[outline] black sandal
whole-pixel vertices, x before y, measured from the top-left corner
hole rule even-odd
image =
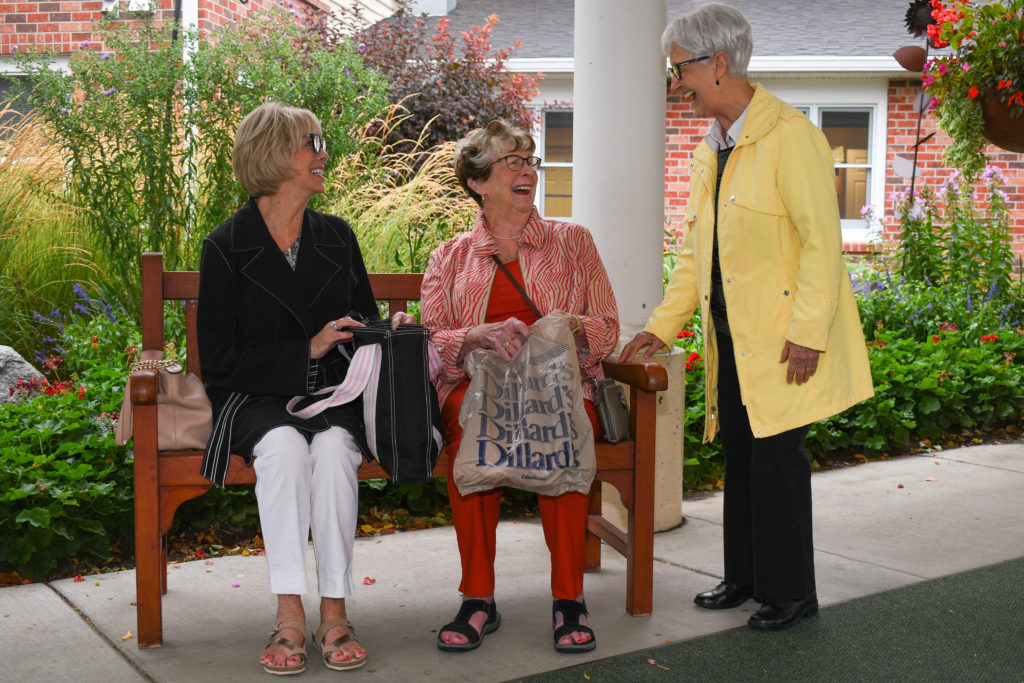
[[[441,651],[459,652],[473,650],[480,646],[484,636],[497,630],[502,622],[494,601],[489,603],[480,599],[470,599],[463,601],[455,620],[444,626],[438,633],[437,646]],[[483,627],[482,632],[478,633],[470,624],[470,618],[479,611],[487,614],[488,618]],[[441,633],[446,631],[457,633],[467,638],[468,642],[460,644],[446,643],[441,638]]]
[[[596,646],[596,637],[593,630],[588,626],[580,624],[579,620],[581,616],[589,616],[586,606],[584,601],[578,601],[563,599],[555,599],[553,605],[553,629],[556,622],[557,613],[561,612],[563,616],[563,625],[554,629],[554,649],[561,653],[571,653],[586,652],[594,650]],[[590,639],[583,643],[559,644],[561,639],[568,636],[574,632],[590,634]]]

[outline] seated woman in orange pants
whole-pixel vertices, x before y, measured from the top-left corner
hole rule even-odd
[[[460,139],[455,152],[455,171],[463,187],[480,207],[473,229],[439,246],[431,256],[421,295],[421,317],[443,362],[437,385],[448,452],[456,453],[461,437],[458,416],[468,382],[463,366],[464,355],[476,348],[493,349],[507,362],[521,347],[537,317],[493,259],[497,256],[543,314],[562,312],[571,314],[582,375],[603,377],[600,362],[614,350],[619,334],[618,314],[611,286],[590,234],[582,226],[541,219],[533,205],[540,159],[532,154],[536,145],[526,132],[498,119]],[[454,621],[441,628],[436,644],[444,651],[463,651],[478,648],[484,636],[498,629],[501,620],[494,599],[495,534],[502,490],[496,489],[463,496],[458,493],[449,469],[448,487],[462,564],[462,606]],[[596,644],[583,597],[584,544],[588,502],[585,494],[571,492],[556,496],[539,496],[539,506],[552,565],[554,647],[561,652],[591,651]],[[596,439],[601,434],[588,385],[582,387]]]

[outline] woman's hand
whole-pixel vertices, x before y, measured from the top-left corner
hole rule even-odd
[[[650,360],[653,355],[659,350],[665,347],[664,343],[657,337],[650,333],[644,332],[640,332],[631,339],[624,347],[619,356],[618,363],[624,363],[631,362],[636,354],[642,349],[647,349],[643,356],[643,360]]]
[[[779,363],[789,362],[786,373],[787,384],[796,380],[796,384],[800,385],[807,382],[811,376],[815,374],[820,352],[814,349],[798,345],[786,340]]]
[[[339,343],[348,341],[354,337],[352,333],[344,328],[357,327],[364,327],[363,324],[349,317],[344,317],[328,322],[324,327],[310,342],[310,356],[313,360],[322,358]]]
[[[513,317],[498,323],[485,323],[471,328],[466,335],[458,359],[460,363],[468,352],[477,348],[487,348],[495,350],[504,361],[509,362],[530,335],[528,326],[517,318]]]
[[[566,312],[556,308],[550,311],[548,314],[558,314],[569,315],[571,319],[569,324],[571,332],[576,339],[577,345],[583,345],[586,341],[586,331],[580,317]]]
[[[397,312],[391,316],[391,328],[392,330],[396,329],[398,325],[405,324],[416,324],[417,322],[415,316],[405,312]]]

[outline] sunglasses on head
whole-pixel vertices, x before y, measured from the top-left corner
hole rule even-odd
[[[669,74],[673,76],[678,80],[682,80],[682,67],[697,62],[711,58],[714,55],[706,55],[704,56],[698,57],[677,63],[671,64],[669,70]]]
[[[325,139],[322,135],[314,133],[305,134],[304,138],[308,138],[310,141],[310,145],[316,155],[327,149],[327,144]]]

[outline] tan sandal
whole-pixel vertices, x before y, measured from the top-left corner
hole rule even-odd
[[[273,675],[292,675],[299,674],[305,671],[307,664],[307,653],[304,646],[298,646],[292,641],[279,635],[282,630],[289,628],[305,634],[305,624],[299,621],[287,619],[278,623],[270,634],[266,649],[278,644],[287,649],[285,656],[285,662],[294,657],[301,657],[301,662],[295,665],[275,666],[262,663],[263,668],[266,673]]]
[[[335,618],[323,622],[313,635],[313,647],[321,651],[325,666],[332,670],[341,671],[359,668],[366,663],[366,655],[341,661],[333,660],[331,655],[342,652],[341,646],[346,643],[356,641],[354,626],[346,618]],[[331,630],[340,626],[345,626],[349,632],[333,641],[329,644],[325,643],[326,634]]]

